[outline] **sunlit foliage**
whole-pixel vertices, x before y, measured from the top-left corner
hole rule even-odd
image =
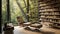
[[[26,19],[27,15],[26,17],[27,11],[27,0],[17,0],[10,0],[10,8],[11,20],[12,23],[17,23],[17,19],[16,18],[17,16],[21,16],[24,20],[25,23],[26,21]],[[34,22],[34,21],[38,21],[38,1],[36,0],[29,0],[29,21]],[[6,0],[2,0],[2,14],[3,18],[2,16],[3,22],[3,24],[6,20],[7,21],[6,19],[7,17],[6,13],[7,15],[7,10],[6,5],[6,3],[7,5]],[[24,13],[21,11],[21,7],[23,9]],[[18,1],[19,5],[18,6],[17,2]],[[19,7],[20,4],[22,6]],[[25,17],[24,15],[25,12]]]

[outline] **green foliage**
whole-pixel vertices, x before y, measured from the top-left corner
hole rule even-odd
[[[3,24],[6,20],[6,8],[7,10],[6,5],[6,0],[2,0],[2,16],[3,22],[2,20]]]
[[[17,16],[21,16],[24,20],[25,22],[26,19],[23,15],[23,14],[20,9],[16,2],[16,0],[10,0],[10,5],[11,17],[11,22],[15,24],[17,24],[17,19],[16,18]],[[38,1],[36,0],[29,0],[29,19],[31,22],[36,21],[38,21],[38,17],[37,19],[38,13]],[[7,5],[6,0],[2,0],[2,15],[3,17],[2,18],[4,23],[6,21],[7,15],[6,16],[7,12],[6,9],[7,11],[6,5],[6,3]],[[27,10],[26,7],[27,9],[27,2],[26,4],[27,0],[18,0],[18,1],[22,8],[25,14],[26,14]]]
[[[30,16],[30,21],[35,22],[33,21],[38,21],[38,1],[36,0],[30,0],[30,13],[29,18]]]

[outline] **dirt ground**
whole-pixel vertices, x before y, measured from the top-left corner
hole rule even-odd
[[[16,26],[14,30],[14,34],[60,34],[60,29],[57,29],[45,27],[45,26],[40,29],[40,32],[30,31],[31,30],[26,30],[22,27]]]

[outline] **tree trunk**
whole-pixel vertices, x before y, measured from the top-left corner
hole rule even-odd
[[[27,0],[27,18],[29,23],[29,14],[28,16],[29,12],[29,0]]]
[[[11,19],[10,10],[10,6],[9,2],[10,4],[9,0],[7,0],[7,20],[9,23]]]
[[[2,34],[2,0],[0,0],[0,7],[1,5],[0,10],[0,34]]]

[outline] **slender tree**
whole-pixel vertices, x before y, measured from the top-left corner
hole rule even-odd
[[[18,1],[19,0],[16,0],[16,2],[20,9],[22,13],[26,20],[27,22],[28,20],[27,15],[25,14],[23,9]]]
[[[27,18],[29,23],[29,14],[28,16],[29,12],[29,0],[27,0]]]
[[[10,2],[11,1],[7,0],[7,20],[9,23],[11,18],[10,13]]]

